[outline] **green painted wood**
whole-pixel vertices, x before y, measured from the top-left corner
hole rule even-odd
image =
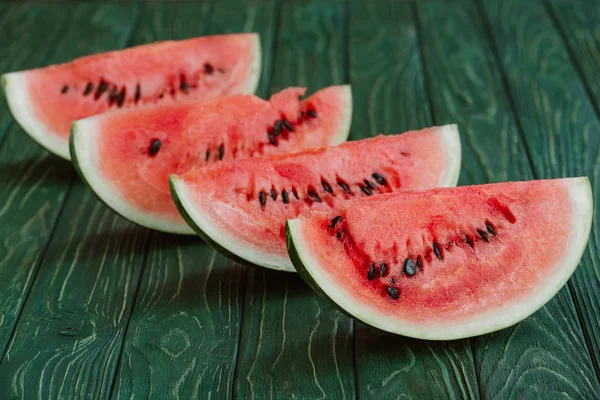
[[[483,7],[506,78],[536,177],[542,178],[587,175],[592,183],[595,194],[596,211],[600,202],[597,191],[599,182],[600,124],[592,104],[569,56],[566,46],[543,5],[537,2],[506,1],[484,1]],[[598,329],[600,310],[600,274],[598,252],[598,217],[596,212],[589,244],[582,261],[568,285],[568,290],[574,298],[578,316],[583,328],[588,348],[597,367],[598,354],[600,349],[600,336]],[[582,376],[578,384],[568,381],[565,374],[568,367],[563,360],[556,359],[558,365],[563,365],[562,369],[547,372],[549,382],[552,378],[556,384],[549,386],[538,385],[520,388],[522,392],[537,395],[555,390],[559,386],[575,397],[596,397],[600,391],[590,363],[580,363],[576,371]],[[559,315],[547,315],[565,326],[571,323]],[[578,337],[566,333],[573,342]],[[565,307],[565,315],[573,314]]]
[[[312,292],[296,274],[284,273],[257,268],[249,270],[245,305],[234,391],[236,398],[320,398],[326,396],[338,399],[355,397],[352,349],[351,324],[350,319],[336,311],[325,301]],[[344,11],[342,3],[320,2],[281,2],[279,23],[271,83],[271,93],[292,85],[307,85],[311,92],[321,87],[345,81],[344,32]]]
[[[355,99],[352,138],[359,139],[379,133],[398,133],[413,129],[419,129],[433,124],[418,47],[418,33],[410,2],[353,2],[349,10],[349,69]],[[358,398],[395,399],[399,397],[419,399],[428,398],[478,398],[478,391],[469,341],[439,342],[421,341],[393,335],[357,322],[355,332],[355,351]]]
[[[122,354],[113,398],[120,399],[141,398],[231,398],[244,298],[246,269],[222,256],[195,236],[187,237],[153,232],[149,253],[127,334]],[[190,3],[178,4],[155,3],[146,8],[134,40],[150,41],[174,38],[179,39],[196,35],[249,31],[260,32],[262,41],[263,60],[266,72],[270,63],[274,21],[274,2],[252,3],[243,8],[220,2],[213,5]],[[186,26],[180,21],[191,21]]]
[[[41,149],[12,121],[4,96],[0,94],[0,192],[0,356],[4,353],[25,298],[59,212],[65,192],[61,185],[63,176],[70,176],[70,166],[61,162]],[[41,5],[39,9],[23,4],[9,6],[2,4],[3,13],[0,22],[0,36],[6,45],[0,47],[0,71],[18,70],[39,66],[48,52],[48,43],[53,43],[61,22],[74,6],[61,6],[54,9]],[[44,30],[38,28],[40,24],[48,25]],[[48,24],[55,18],[56,26]],[[15,26],[13,21],[20,21],[21,25]],[[24,45],[31,50],[23,52]]]
[[[107,398],[110,389],[120,348],[147,242],[148,231],[133,226],[115,215],[97,200],[94,195],[77,180],[69,195],[18,322],[13,336],[0,366],[0,394],[15,398]],[[64,61],[85,54],[117,48],[126,44],[138,14],[136,4],[85,3],[73,5],[74,9],[69,15],[69,25],[47,61],[53,63]],[[60,200],[69,189],[74,174],[64,161],[27,149],[35,145],[21,133],[15,140],[16,155],[21,151],[31,158],[24,164],[30,172],[22,178],[23,194],[9,202],[19,201],[23,206],[35,197],[39,208],[13,208],[13,212],[18,215],[12,228],[25,236],[32,229],[32,237],[52,228],[45,222],[51,206],[60,209]],[[19,158],[15,157],[14,171],[20,169]],[[24,218],[30,218],[31,224],[18,224]],[[2,163],[12,159],[2,153]],[[25,253],[24,257],[34,258],[31,254]],[[11,265],[18,268],[16,259]],[[10,135],[6,143],[12,143]]]
[[[3,3],[0,8],[0,36],[2,43],[0,47],[0,74],[25,69],[40,67],[53,49],[66,19],[73,8],[70,4],[57,4],[53,6],[41,4],[34,5],[28,4],[10,4]],[[0,144],[13,121],[10,114],[3,92],[0,96]]]
[[[508,96],[502,83],[501,73],[489,45],[479,11],[475,3],[469,0],[456,1],[450,9],[442,0],[417,3],[422,30],[422,45],[428,81],[436,123],[458,122],[462,135],[463,167],[460,184],[470,184],[497,181],[532,179],[533,174]],[[591,394],[598,387],[593,385],[593,372],[585,341],[569,291],[565,288],[547,306],[513,328],[472,339],[481,398],[498,398],[517,397],[521,395],[553,399],[558,393],[566,393],[576,398]],[[557,380],[557,373],[563,378]]]
[[[548,10],[558,26],[572,56],[571,60],[578,69],[586,86],[589,90],[597,110],[600,110],[600,27],[598,23],[600,19],[600,2],[592,1],[551,0],[548,4]]]

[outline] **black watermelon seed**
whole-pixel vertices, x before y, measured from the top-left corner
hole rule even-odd
[[[210,157],[210,149],[207,149],[205,155],[205,162],[209,162],[208,161]]]
[[[164,96],[164,92],[162,92],[161,94],[160,92],[159,99],[162,99]]]
[[[90,82],[88,82],[84,91],[83,94],[85,96],[89,95],[92,92],[93,88],[93,84]]]
[[[331,187],[326,180],[323,179],[321,182],[322,182],[322,185],[325,191],[331,194],[333,193],[333,191]]]
[[[334,228],[338,222],[339,223],[342,219],[342,217],[341,216],[337,216],[333,218],[330,223],[329,228]]]
[[[366,187],[360,184],[358,185],[362,192],[366,194],[368,196],[372,195],[371,191]]]
[[[477,228],[477,232],[480,236],[485,242],[489,242],[489,239],[487,233],[485,231],[478,229]]]
[[[207,74],[212,74],[214,70],[214,69],[211,64],[207,63],[205,64],[204,65],[204,69]]]
[[[259,201],[262,207],[264,207],[266,203],[266,196],[265,192],[261,191],[259,194]]]
[[[403,269],[405,274],[409,276],[414,276],[416,272],[415,264],[411,258],[407,258],[405,261]]]
[[[116,86],[112,88],[109,94],[109,98],[108,99],[109,105],[111,105],[117,100],[118,94],[118,90]]]
[[[493,227],[488,223],[486,223],[486,228],[488,232],[494,236],[496,236],[496,233]]]
[[[279,136],[280,135],[283,128],[283,124],[281,120],[277,120],[274,125],[273,131],[273,135],[275,136]]]
[[[395,287],[391,286],[388,286],[386,290],[388,295],[393,299],[396,300],[398,299],[400,294],[399,290]]]
[[[180,77],[180,88],[186,95],[189,91],[189,86],[187,82],[184,74],[181,74]]]
[[[317,115],[316,111],[312,110],[309,110],[307,113],[310,117],[315,118],[317,117]]]
[[[295,188],[292,188],[292,192],[296,199],[300,199],[299,198],[298,194]]]
[[[294,132],[294,129],[287,119],[283,119],[282,121],[284,128],[291,132]]]
[[[383,175],[382,175],[378,173],[374,173],[372,176],[376,181],[379,184],[384,186],[387,185],[387,182]]]
[[[149,154],[152,156],[156,155],[159,151],[161,146],[161,141],[158,139],[153,139],[150,145],[149,150]]]
[[[442,260],[442,256],[441,251],[438,245],[434,242],[432,246],[433,248],[433,250],[436,256],[439,260]]]
[[[269,142],[273,145],[277,145],[276,139],[275,138],[273,134],[269,133],[268,132],[268,136]]]
[[[367,273],[367,277],[369,281],[372,281],[374,279],[375,275],[375,265],[376,264],[372,263],[369,268]]]
[[[417,268],[422,272],[422,257],[420,255],[417,257],[416,264]]]
[[[270,194],[273,200],[276,200],[277,196],[277,194],[274,188],[272,188],[270,192]]]
[[[365,178],[364,182],[367,187],[371,190],[375,190],[376,188],[376,186],[370,181],[366,179]]]
[[[386,263],[382,263],[379,268],[380,274],[381,277],[385,277],[387,275],[388,269],[388,265]]]
[[[336,234],[336,238],[339,239],[341,238],[341,232],[337,232]]]
[[[64,85],[61,90],[62,95],[63,94],[67,93],[69,89],[68,85]]]
[[[94,95],[94,99],[96,100],[99,99],[102,94],[107,90],[108,86],[108,85],[105,81],[101,79],[99,84]]]
[[[309,197],[311,197],[314,201],[319,202],[321,202],[321,200],[317,193],[311,190],[309,190],[308,193]]]
[[[466,234],[465,235],[465,241],[472,249],[474,245],[474,244],[471,238]]]
[[[338,184],[346,193],[351,194],[353,194],[348,186],[348,185],[341,181],[337,181]]]
[[[118,107],[120,108],[123,106],[126,95],[126,89],[124,86],[119,93],[116,100],[117,102]]]
[[[135,103],[137,104],[141,96],[141,88],[139,84],[137,84],[135,93],[134,98]]]
[[[287,192],[284,189],[281,194],[283,203],[286,204],[288,204],[289,200]]]
[[[224,155],[224,144],[221,144],[218,149],[218,159],[221,160],[223,159]]]

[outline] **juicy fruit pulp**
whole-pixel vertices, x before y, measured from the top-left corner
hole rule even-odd
[[[71,62],[42,68],[6,74],[2,78],[10,108],[15,118],[29,135],[43,146],[63,158],[69,159],[68,141],[71,122],[110,110],[191,99],[204,99],[237,94],[253,93],[257,85],[260,72],[261,53],[258,34],[234,34],[209,36],[180,41],[169,41],[135,47],[129,49],[98,54],[77,59]]]
[[[405,189],[425,189],[440,186],[454,186],[458,178],[460,166],[460,141],[456,126],[451,125],[404,133],[400,135],[384,136],[346,143],[334,148],[310,150],[294,154],[224,163],[196,170],[182,176],[172,178],[173,196],[182,214],[194,229],[205,239],[228,254],[253,264],[275,269],[294,271],[285,246],[285,221],[312,210],[336,210],[347,200]]]
[[[220,161],[289,152],[303,149],[339,144],[347,139],[352,111],[350,86],[332,86],[321,90],[300,101],[299,97],[306,90],[302,88],[290,88],[276,94],[267,102],[253,95],[224,97],[214,101],[188,102],[109,113],[74,122],[71,142],[73,163],[97,195],[118,213],[141,225],[160,230],[179,233],[193,233],[177,211],[169,191],[169,174],[182,174],[193,169]]]
[[[592,193],[587,177],[541,181],[516,182],[390,194],[348,203],[335,213],[316,213],[288,222],[288,246],[294,265],[303,277],[348,313],[369,324],[387,331],[423,339],[454,339],[482,334],[509,326],[525,318],[546,303],[564,285],[575,269],[586,245],[592,218]]]

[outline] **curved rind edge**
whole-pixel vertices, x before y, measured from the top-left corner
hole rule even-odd
[[[444,144],[443,147],[449,158],[446,172],[442,177],[439,184],[439,187],[455,187],[458,182],[461,170],[462,152],[459,130],[457,124],[448,124],[440,127],[440,132]]]
[[[258,87],[260,81],[262,65],[262,51],[260,37],[259,33],[251,33],[253,45],[252,54],[252,60],[250,73],[250,77],[248,81],[246,90],[246,94],[251,94],[255,93]]]
[[[100,201],[113,211],[122,217],[136,224],[146,228],[174,234],[192,235],[195,233],[187,225],[183,226],[168,224],[164,224],[156,223],[155,218],[149,216],[148,219],[151,222],[147,223],[138,218],[133,219],[127,216],[123,209],[129,207],[124,200],[109,200],[110,197],[115,198],[119,196],[112,194],[106,194],[95,184],[91,181],[101,181],[104,179],[96,173],[96,169],[92,166],[88,168],[82,162],[82,158],[77,154],[83,151],[78,143],[83,140],[79,136],[84,135],[88,136],[88,140],[93,136],[93,132],[81,132],[80,125],[90,123],[84,120],[75,121],[72,125],[68,148],[70,152],[72,163],[77,173],[84,182],[92,191]],[[98,116],[90,118],[101,118]]]
[[[337,134],[329,145],[330,146],[335,146],[340,144],[346,142],[350,134],[352,120],[353,114],[353,98],[351,86],[350,84],[341,85],[343,96],[345,100],[345,104],[342,108],[343,111],[342,120],[338,134]]]
[[[307,267],[306,254],[303,258],[301,246],[302,236],[300,227],[303,223],[300,219],[288,220],[286,224],[286,241],[290,257],[294,266],[303,279],[320,294],[331,301],[338,308],[344,308],[346,314],[378,329],[401,335],[419,339],[436,340],[453,340],[482,335],[503,329],[513,325],[523,320],[541,308],[556,295],[569,279],[578,265],[586,247],[593,216],[593,197],[588,177],[568,178],[569,184],[568,190],[576,213],[572,216],[574,236],[569,239],[573,242],[572,250],[565,255],[566,260],[559,260],[556,265],[565,266],[569,267],[559,269],[561,275],[550,285],[546,285],[547,290],[532,296],[532,304],[527,307],[514,307],[518,311],[510,313],[503,313],[509,317],[503,319],[495,318],[499,315],[485,316],[495,322],[488,325],[482,325],[480,321],[466,323],[462,326],[448,328],[420,326],[413,330],[406,327],[406,321],[398,319],[392,328],[389,324],[384,327],[362,316],[357,312],[352,312],[337,302],[322,288],[323,284],[318,283],[319,279],[311,269],[318,270],[320,266],[313,268]],[[374,316],[377,310],[371,310],[369,315]],[[504,310],[496,310],[496,314],[502,314]],[[358,309],[361,304],[354,304]],[[336,295],[341,296],[341,292]]]
[[[69,144],[58,135],[52,132],[31,113],[32,109],[30,105],[25,77],[26,71],[3,74],[1,78],[2,84],[10,111],[15,120],[28,135],[40,146],[61,158],[70,161]]]
[[[174,174],[172,174],[169,179],[170,191],[175,204],[181,215],[186,222],[198,236],[208,244],[227,257],[246,266],[253,267],[262,267],[288,272],[294,272],[283,269],[277,269],[266,266],[253,263],[245,259],[230,251],[217,242],[209,235],[205,233],[203,229],[198,226],[189,213],[182,201],[178,192],[177,184],[178,176]]]

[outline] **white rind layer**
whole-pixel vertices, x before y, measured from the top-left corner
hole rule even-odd
[[[73,158],[76,167],[84,179],[100,199],[119,214],[135,223],[148,228],[171,233],[184,234],[190,235],[194,233],[184,221],[179,222],[146,212],[140,212],[138,208],[126,200],[112,184],[101,175],[100,161],[97,152],[100,135],[97,125],[102,116],[96,116],[74,122],[72,128],[71,135]]]
[[[461,165],[461,156],[462,158],[460,137],[458,127],[456,124],[440,126],[436,134],[443,136],[442,137],[443,148],[446,150],[447,162],[447,167],[445,173],[440,178],[438,187],[454,187],[457,185],[460,173]]]
[[[257,33],[252,33],[252,40],[253,44],[252,49],[252,59],[250,75],[245,93],[247,94],[251,94],[255,93],[259,83],[262,65],[262,52],[261,48],[260,35]]]
[[[226,250],[243,259],[253,264],[272,269],[291,272],[296,272],[288,256],[283,256],[266,251],[249,243],[242,242],[235,236],[229,232],[218,227],[218,222],[211,218],[212,213],[208,210],[200,210],[195,204],[183,180],[174,175],[170,178],[178,200],[198,228],[208,236],[217,244]],[[345,142],[349,134],[352,116],[352,94],[350,85],[343,85],[342,88],[345,100],[344,111],[341,119],[342,121],[338,134],[334,136],[330,145],[333,146]]]
[[[31,107],[27,88],[26,71],[3,74],[1,78],[2,85],[4,89],[9,107],[13,116],[26,133],[39,144],[49,151],[66,160],[71,160],[68,139],[63,138],[60,134],[51,130],[36,117],[33,113],[33,108]],[[253,32],[252,37],[252,58],[251,69],[245,93],[254,93],[257,89],[260,78],[262,59],[261,43],[259,34]]]
[[[199,209],[184,182],[176,176],[172,176],[171,181],[178,199],[180,203],[198,228],[224,249],[253,264],[276,270],[295,272],[294,266],[287,255],[283,256],[266,251],[261,248],[246,242],[242,242],[239,238],[227,231],[219,228],[218,221],[213,220],[211,210]],[[456,125],[447,125],[440,128],[439,133],[442,137],[447,152],[448,166],[447,171],[440,179],[440,186],[455,186],[460,172],[461,152],[459,132]],[[343,122],[338,137],[339,144],[347,138],[351,122],[351,111],[343,117]],[[352,100],[350,84],[345,87],[348,110],[352,110]]]
[[[63,159],[70,160],[68,141],[60,136],[58,133],[52,131],[33,114],[33,109],[30,104],[27,86],[27,72],[15,72],[4,74],[1,78],[9,107],[13,116],[19,124],[29,136],[39,144],[45,148]]]
[[[419,324],[380,312],[375,308],[355,300],[354,296],[338,285],[333,275],[329,275],[310,252],[310,247],[302,235],[302,220],[298,219],[288,221],[288,229],[298,256],[306,271],[325,294],[342,309],[362,321],[385,331],[409,337],[432,340],[453,340],[485,334],[511,326],[531,315],[549,301],[566,283],[576,268],[586,247],[593,215],[593,198],[590,183],[586,177],[566,179],[573,213],[572,218],[571,234],[567,241],[563,257],[551,268],[553,272],[546,281],[538,285],[527,298],[520,299],[516,302],[455,323],[448,321],[442,325]]]

